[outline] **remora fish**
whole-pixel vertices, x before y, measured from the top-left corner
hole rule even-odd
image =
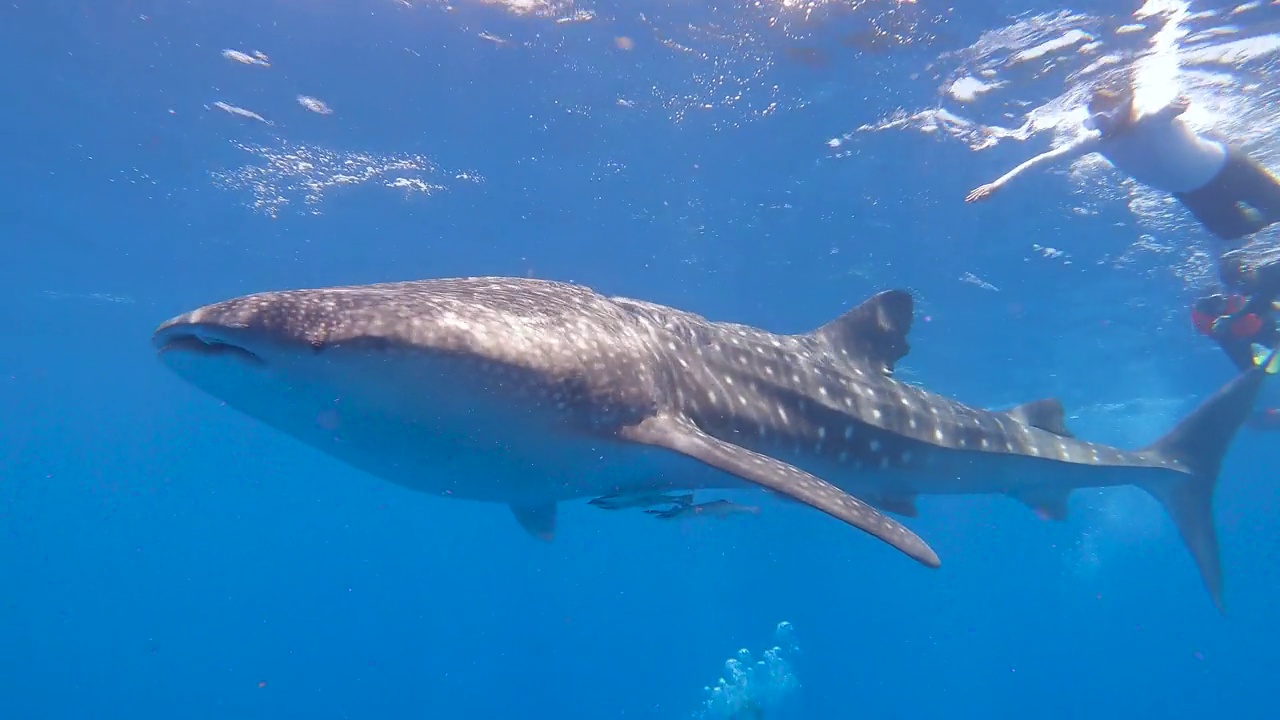
[[[693,494],[670,495],[665,493],[649,491],[651,492],[632,493],[620,495],[615,494],[596,498],[589,500],[588,504],[605,509],[612,510],[651,507],[657,505],[671,504],[680,507],[687,507],[693,503]]]
[[[759,486],[813,506],[888,543],[928,567],[940,560],[922,539],[874,507],[912,517],[919,494],[1005,494],[1054,518],[1065,517],[1068,493],[1077,488],[1134,484],[1151,493],[1172,517],[1216,605],[1221,608],[1222,576],[1211,505],[1220,463],[1266,376],[1256,368],[1235,378],[1152,446],[1131,452],[1075,439],[1065,430],[1060,403],[1045,399],[1002,412],[980,410],[892,379],[893,364],[906,354],[914,303],[906,291],[886,290],[813,332],[785,336],[632,299],[609,298],[577,285],[523,278],[458,278],[254,294],[200,308],[162,324],[152,338],[161,360],[180,376],[234,408],[370,474],[420,491],[509,505],[527,532],[550,540],[559,501],[607,494]]]
[[[667,519],[697,517],[707,517],[726,518],[734,515],[747,514],[759,514],[759,508],[754,506],[747,506],[723,499],[695,504],[680,505],[664,510],[645,509],[646,513],[661,519]]]

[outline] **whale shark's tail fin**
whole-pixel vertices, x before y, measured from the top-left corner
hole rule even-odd
[[[1220,612],[1225,612],[1223,601],[1223,580],[1219,557],[1219,549],[1213,518],[1213,495],[1223,459],[1237,431],[1251,413],[1257,395],[1266,376],[1264,366],[1247,369],[1216,392],[1155,443],[1145,448],[1144,452],[1163,460],[1177,463],[1191,472],[1172,480],[1165,479],[1141,484],[1142,488],[1158,500],[1174,521],[1183,540],[1193,556],[1205,585]]]

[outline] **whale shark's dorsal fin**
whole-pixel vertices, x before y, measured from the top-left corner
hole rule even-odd
[[[902,290],[887,290],[872,296],[856,307],[814,331],[812,335],[826,343],[835,355],[853,360],[865,360],[886,374],[892,374],[896,362],[909,353],[910,348],[907,338],[913,319],[913,298],[909,292]]]
[[[1004,413],[1021,423],[1064,437],[1075,437],[1065,425],[1065,413],[1061,402],[1055,398],[1046,398],[1015,406]]]

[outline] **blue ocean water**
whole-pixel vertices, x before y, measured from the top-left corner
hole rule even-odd
[[[1137,64],[1152,96],[1177,87],[1196,101],[1189,121],[1233,138],[1274,164],[1278,11],[1268,4],[981,2],[658,2],[307,0],[88,3],[12,0],[0,7],[4,189],[0,207],[0,718],[679,718],[1010,717],[1273,717],[1280,634],[1271,605],[1280,586],[1275,437],[1246,428],[1229,454],[1216,497],[1228,612],[1216,613],[1173,526],[1153,501],[1134,488],[1076,492],[1066,523],[1045,522],[1008,497],[924,498],[909,525],[943,556],[941,569],[927,570],[815,511],[750,493],[759,516],[674,523],[566,504],[554,544],[533,542],[502,507],[429,498],[364,475],[230,410],[164,370],[148,341],[157,323],[195,306],[258,290],[462,275],[513,275],[565,280],[785,333],[811,330],[883,288],[912,289],[918,316],[901,376],[983,408],[1059,396],[1076,435],[1128,447],[1151,442],[1232,375],[1230,363],[1189,324],[1187,304],[1212,283],[1211,244],[1184,212],[1094,162],[1036,174],[988,205],[965,205],[965,192],[1061,139],[1083,87],[1110,68]]]

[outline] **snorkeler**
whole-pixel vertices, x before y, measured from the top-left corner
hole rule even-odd
[[[1171,193],[1206,229],[1225,242],[1237,241],[1280,220],[1280,180],[1240,149],[1198,135],[1181,119],[1191,103],[1184,95],[1151,113],[1137,114],[1132,89],[1114,91],[1098,87],[1089,99],[1085,133],[1073,142],[1027,160],[993,182],[973,189],[966,198],[967,203],[986,199],[1024,171],[1056,161],[1073,159],[1098,152],[1114,167],[1149,187]],[[1276,347],[1280,338],[1272,305],[1280,290],[1280,263],[1250,264],[1232,250],[1219,257],[1220,276],[1239,295],[1214,295],[1197,301],[1192,311],[1196,327],[1219,343],[1232,362],[1242,369],[1253,366],[1262,355]],[[1256,415],[1254,424],[1280,429],[1280,409],[1270,408]]]
[[[1192,307],[1192,322],[1198,331],[1216,341],[1240,372],[1263,362],[1267,362],[1266,372],[1273,374],[1279,369],[1275,360],[1267,361],[1269,353],[1280,345],[1280,327],[1276,324],[1277,300],[1280,295],[1280,257],[1261,258],[1251,257],[1241,250],[1233,250],[1222,255],[1219,262],[1220,278],[1232,294],[1215,294],[1200,298]],[[1260,429],[1280,429],[1280,407],[1265,407],[1253,415],[1249,424]]]
[[[1180,118],[1190,105],[1185,95],[1152,113],[1136,114],[1132,89],[1118,92],[1101,88],[1094,91],[1088,103],[1089,116],[1085,121],[1086,132],[1075,141],[1027,160],[993,182],[973,189],[966,198],[966,202],[983,201],[1024,171],[1056,161],[1073,159],[1096,152],[1118,169],[1145,185],[1171,193],[1211,232],[1224,241],[1236,241],[1280,220],[1280,180],[1241,150],[1198,135]]]

